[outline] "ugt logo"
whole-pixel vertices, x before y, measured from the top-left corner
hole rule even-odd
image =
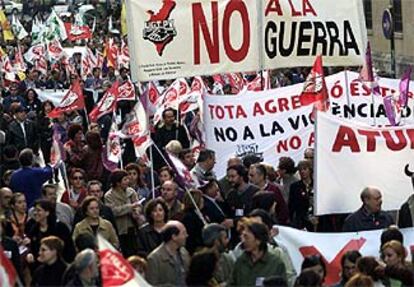
[[[143,30],[143,38],[152,42],[155,44],[158,54],[162,56],[164,49],[168,43],[170,43],[177,34],[176,30],[174,26],[174,20],[169,18],[172,11],[175,8],[176,4],[173,0],[163,0],[163,5],[160,10],[156,14],[151,10],[146,11],[150,16],[148,21],[145,22],[145,27]]]

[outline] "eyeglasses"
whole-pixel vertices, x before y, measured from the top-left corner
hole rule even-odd
[[[81,177],[74,177],[71,179],[76,180],[82,180],[85,178]]]

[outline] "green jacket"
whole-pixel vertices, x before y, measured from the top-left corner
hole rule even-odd
[[[271,276],[281,276],[286,279],[286,268],[281,258],[273,253],[266,251],[263,257],[254,263],[251,260],[249,255],[245,252],[238,258],[235,264],[233,272],[233,278],[230,286],[261,286],[264,279]]]

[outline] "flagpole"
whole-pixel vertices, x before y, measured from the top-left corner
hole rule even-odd
[[[86,109],[86,105],[83,109],[83,112],[84,110],[87,126],[87,130],[89,130],[90,122],[89,121],[89,117]]]
[[[150,168],[151,176],[151,184],[152,198],[155,199],[155,187],[154,172],[153,155],[153,145],[155,145],[155,143],[150,146],[150,158],[151,164]]]
[[[349,91],[349,85],[348,72],[347,68],[344,69],[345,77],[345,85],[347,100],[347,104],[349,108],[351,107]]]
[[[375,99],[373,91],[372,83],[370,84],[370,88],[371,92],[370,90],[371,95],[373,110],[374,111],[373,118],[373,125],[376,126],[377,126],[376,120],[375,107]]]

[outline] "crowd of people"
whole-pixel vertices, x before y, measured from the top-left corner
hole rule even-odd
[[[95,67],[86,77],[82,77],[81,56],[76,54],[68,60],[74,69],[70,73],[60,61],[51,64],[45,74],[29,63],[23,79],[7,80],[2,74],[0,105],[0,179],[1,246],[16,270],[22,286],[101,286],[97,234],[111,243],[150,284],[156,286],[323,286],[327,272],[326,262],[319,256],[306,256],[298,273],[286,248],[275,240],[279,231],[274,225],[284,225],[311,232],[348,232],[383,229],[378,257],[363,256],[357,251],[348,251],[341,259],[341,280],[334,286],[414,286],[414,270],[403,244],[404,239],[398,227],[412,227],[414,212],[413,197],[405,202],[397,219],[382,209],[381,191],[374,187],[367,187],[361,191],[361,208],[351,215],[314,216],[313,207],[313,148],[306,149],[301,161],[296,163],[288,156],[281,157],[277,163],[267,163],[252,153],[242,157],[216,158],[214,151],[203,147],[194,151],[192,144],[196,138],[190,129],[197,113],[190,113],[183,118],[172,108],[166,108],[159,123],[153,125],[151,136],[154,143],[147,155],[137,156],[131,139],[122,140],[122,165],[114,169],[105,164],[105,147],[113,117],[119,117],[121,126],[135,102],[119,102],[116,113],[103,116],[96,122],[88,123],[88,114],[116,80],[120,83],[130,80],[128,67]],[[101,50],[106,38],[111,37],[118,43],[126,40],[120,33],[121,3],[90,1],[95,8],[96,32],[91,40],[81,40],[75,44],[86,45],[95,52]],[[68,89],[74,81],[79,81],[85,95],[86,109],[62,113],[56,118],[47,117],[55,106],[50,100],[40,101],[36,89]],[[309,69],[299,69],[269,71],[270,87],[276,87],[303,82]],[[16,14],[29,32],[35,17],[47,17],[51,7],[26,1],[22,14]],[[31,37],[22,40],[0,41],[1,46],[13,62],[17,45],[27,52],[31,45]],[[188,171],[193,183],[191,187],[182,184],[181,176],[168,158],[167,153],[176,155]],[[203,77],[204,83],[211,93],[233,94],[233,88],[225,79],[223,89],[215,90],[215,77]],[[63,146],[62,163],[54,163],[51,151],[55,134]],[[214,174],[216,160],[227,162],[226,176],[219,178]],[[159,81],[158,87],[161,94],[173,81]],[[259,75],[253,73],[244,75],[246,82],[253,81]],[[113,25],[118,31],[107,29],[109,14]],[[78,9],[71,5],[69,10],[76,14]]]

